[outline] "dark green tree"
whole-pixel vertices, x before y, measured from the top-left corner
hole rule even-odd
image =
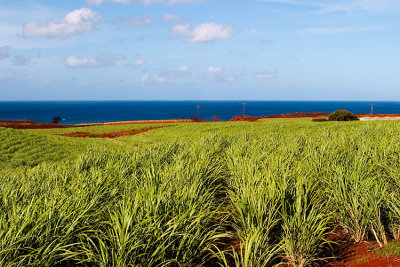
[[[331,121],[352,121],[359,120],[359,118],[355,115],[352,113],[346,110],[336,110],[336,111],[330,114],[328,118],[330,122]]]

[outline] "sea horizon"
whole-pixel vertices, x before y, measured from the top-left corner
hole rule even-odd
[[[371,112],[371,105],[373,105],[373,112],[377,114],[400,114],[400,101],[337,101],[323,100],[319,101],[313,100],[308,101],[288,100],[42,100],[38,101],[0,101],[0,120],[10,120],[25,119],[40,122],[50,122],[56,116],[61,116],[61,124],[97,123],[119,121],[152,120],[187,119],[200,115],[201,120],[213,121],[216,115],[220,121],[226,121],[235,116],[243,114],[243,103],[245,103],[245,116],[264,116],[300,112],[319,112],[330,113],[339,109],[345,109],[357,114],[366,114]]]

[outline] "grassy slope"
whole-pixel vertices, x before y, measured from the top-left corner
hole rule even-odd
[[[129,131],[145,129],[165,127],[169,126],[174,124],[125,124],[121,125],[100,125],[96,126],[78,127],[64,128],[42,129],[35,129],[30,131],[41,133],[54,134],[72,133],[79,132],[84,132],[93,133],[97,134],[102,133],[116,132]]]
[[[0,144],[0,166],[34,166],[43,161],[57,161],[63,159],[74,158],[78,155],[89,150],[121,149],[129,150],[142,144],[160,144],[177,140],[185,142],[192,142],[204,137],[209,137],[217,134],[233,137],[248,134],[260,137],[267,135],[276,135],[286,137],[295,137],[304,136],[308,138],[318,138],[318,135],[311,135],[310,133],[318,132],[323,135],[341,135],[344,131],[346,136],[350,131],[357,135],[364,133],[370,138],[378,137],[376,131],[385,130],[386,125],[390,128],[397,127],[397,122],[380,122],[314,123],[307,119],[265,119],[255,123],[243,122],[199,123],[162,125],[158,124],[138,124],[97,126],[77,128],[48,129],[32,130],[13,130],[0,128],[0,138],[5,141]],[[144,129],[159,128],[148,132],[130,136],[121,137],[115,140],[96,138],[73,138],[54,135],[55,134],[79,132],[102,133]]]
[[[68,160],[77,158],[80,154],[84,153],[88,150],[101,151],[109,149],[116,150],[126,147],[115,141],[116,140],[104,139],[87,139],[72,138],[40,133],[36,133],[35,131],[21,130],[16,130],[4,128],[0,128],[0,169],[12,169],[20,167],[33,167],[43,162],[55,162]]]
[[[4,223],[0,228],[0,236],[4,236],[4,244],[0,244],[0,260],[19,260],[12,255],[21,255],[21,260],[34,260],[38,266],[45,260],[42,256],[53,257],[49,262],[55,263],[64,253],[63,248],[51,247],[58,243],[67,245],[80,240],[68,252],[71,259],[110,264],[113,258],[136,264],[148,263],[154,252],[159,263],[176,260],[183,265],[203,260],[216,243],[215,234],[228,234],[215,226],[222,225],[224,215],[212,200],[220,194],[213,190],[223,184],[229,197],[232,237],[245,251],[236,256],[237,262],[249,262],[249,266],[263,266],[276,256],[298,265],[314,261],[323,247],[323,239],[334,223],[344,225],[355,239],[366,240],[373,230],[377,236],[382,242],[386,231],[400,230],[400,203],[396,197],[400,183],[400,122],[393,121],[312,123],[308,120],[286,120],[264,120],[257,122],[181,124],[115,140],[94,138],[72,138],[50,135],[50,131],[20,131],[0,129],[2,167],[34,166],[42,162],[55,162],[78,158],[73,164],[41,165],[28,173],[26,178],[6,176],[0,186],[0,208]],[[34,245],[22,238],[12,242],[10,238],[33,225],[35,233],[45,233]],[[24,211],[37,224],[12,223]],[[28,207],[32,197],[31,193],[42,217]],[[102,249],[106,251],[126,253],[105,258]],[[29,246],[51,251],[47,253],[38,250],[29,254]],[[73,231],[63,240],[64,228]],[[129,249],[131,242],[139,242],[140,246]],[[116,128],[106,127],[95,131],[109,131]],[[390,218],[391,225],[381,226],[384,222]],[[127,243],[121,248],[120,237]],[[305,227],[305,220],[309,221],[310,228]],[[182,252],[182,246],[192,248]],[[76,213],[81,221],[75,223]],[[276,251],[279,241],[282,249]],[[219,260],[225,260],[222,253]]]

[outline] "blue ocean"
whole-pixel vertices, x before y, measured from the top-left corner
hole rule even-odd
[[[51,122],[55,116],[61,116],[63,124],[88,123],[96,123],[116,121],[145,120],[178,119],[185,118],[187,119],[198,114],[197,106],[199,106],[199,113],[201,118],[207,120],[213,120],[216,114],[220,120],[226,121],[235,116],[243,113],[243,102],[245,102],[245,114],[251,116],[257,116],[279,114],[298,112],[322,112],[329,113],[339,109],[345,109],[357,114],[364,113],[370,113],[372,103],[374,106],[374,113],[381,113],[400,114],[400,102],[382,102],[364,101],[360,102],[340,101],[55,101],[13,102],[9,102],[0,102],[0,120],[13,119],[26,119],[38,122]]]

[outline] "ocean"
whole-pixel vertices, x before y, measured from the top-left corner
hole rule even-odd
[[[190,116],[197,116],[197,106],[199,106],[200,118],[211,121],[216,115],[221,120],[225,121],[235,116],[243,113],[243,103],[245,103],[245,114],[251,116],[257,116],[279,114],[298,112],[322,112],[329,113],[339,109],[345,109],[355,113],[370,113],[372,103],[374,106],[374,113],[381,113],[400,114],[400,102],[348,101],[31,101],[14,101],[4,102],[0,102],[0,120],[15,119],[26,119],[38,122],[51,122],[55,116],[60,116],[63,124],[88,123],[96,123],[116,121],[145,120],[156,120],[190,118]]]

